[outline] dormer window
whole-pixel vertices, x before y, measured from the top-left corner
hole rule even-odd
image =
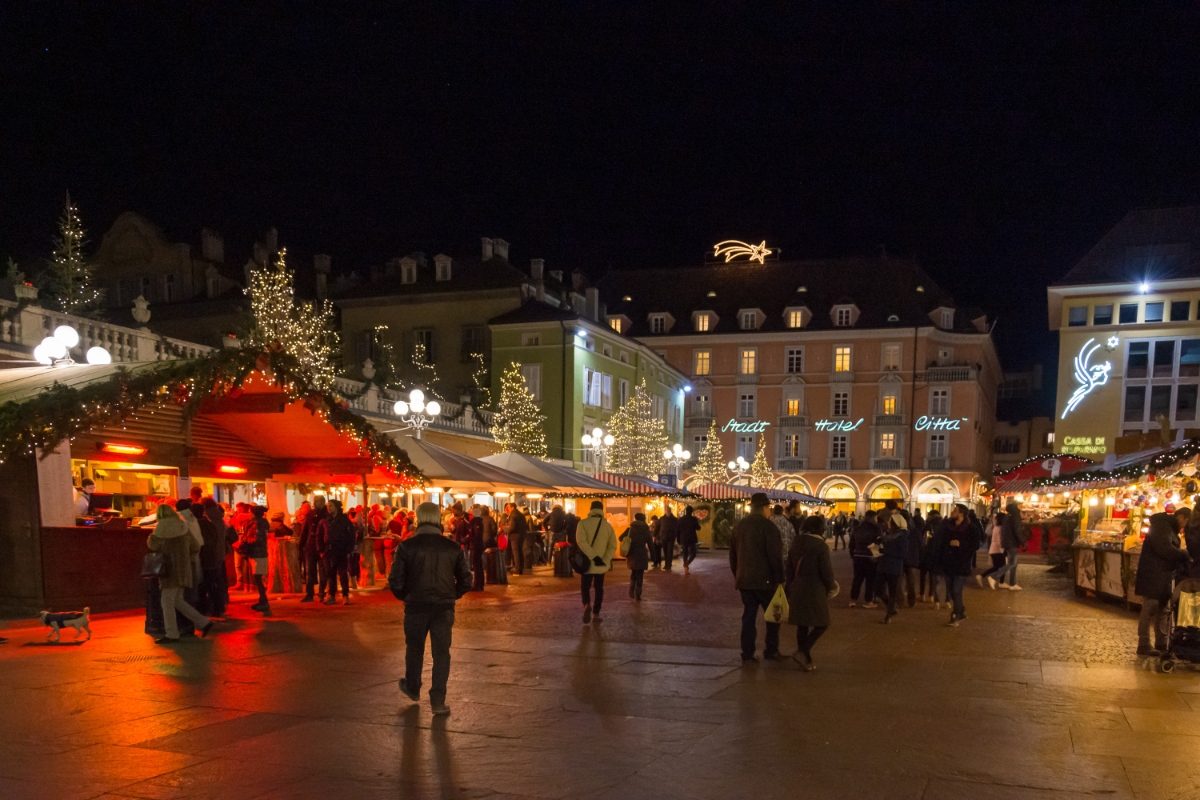
[[[699,333],[710,332],[715,328],[716,320],[715,316],[712,312],[706,311],[701,311],[693,313],[693,323],[694,331]]]
[[[663,334],[667,333],[673,324],[673,320],[670,314],[664,313],[654,313],[649,315],[648,319],[651,334]]]
[[[806,327],[811,318],[811,314],[806,306],[795,306],[786,308],[783,313],[785,327],[789,329],[800,329]]]
[[[738,313],[738,317],[739,329],[745,331],[757,330],[761,326],[762,316],[762,312],[758,309],[741,309]]]
[[[415,284],[417,280],[417,265],[414,259],[406,258],[400,260],[401,284]]]
[[[446,282],[451,280],[451,272],[452,258],[444,254],[440,254],[434,257],[435,265],[435,279],[439,282]]]
[[[632,321],[626,315],[610,315],[607,319],[610,328],[620,334],[624,334],[629,330]]]
[[[833,306],[831,313],[832,322],[835,327],[851,327],[856,323],[859,313],[857,306],[850,304],[841,304]]]
[[[935,323],[940,328],[949,330],[954,328],[955,310],[954,308],[943,306],[939,306],[931,312],[929,316]]]

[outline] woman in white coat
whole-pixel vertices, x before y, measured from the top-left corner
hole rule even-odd
[[[604,576],[610,569],[616,549],[616,537],[610,524],[605,520],[603,503],[597,500],[592,502],[588,517],[579,522],[576,531],[576,545],[591,563],[587,572],[581,575],[581,595],[584,609],[583,614],[583,623],[600,622],[600,617],[604,593]],[[591,591],[595,588],[593,601]]]

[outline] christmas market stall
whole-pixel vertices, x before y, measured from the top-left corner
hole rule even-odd
[[[426,486],[410,489],[412,504],[422,501],[427,494],[432,501],[444,506],[455,500],[469,504],[483,504],[498,510],[507,502],[523,503],[539,500],[544,494],[556,491],[553,483],[502,467],[483,459],[476,459],[424,440],[405,435],[399,440],[415,467],[422,473]]]
[[[620,493],[620,497],[613,498],[605,502],[605,515],[619,536],[632,522],[634,513],[643,512],[649,522],[654,516],[662,516],[669,504],[677,516],[682,513],[684,506],[696,496],[690,492],[642,475],[598,471],[594,478]],[[579,516],[586,516],[588,506],[593,499],[605,499],[600,493],[590,493],[586,496],[576,498]]]
[[[192,485],[291,512],[287,488],[293,484],[412,485],[422,478],[402,448],[363,419],[298,359],[278,349],[245,348],[216,351],[196,359],[120,365],[58,365],[0,370],[0,498],[6,515],[5,556],[0,562],[0,609],[24,614],[42,608],[89,606],[96,611],[138,606],[144,598],[140,569],[147,530],[138,526],[162,503],[187,496]]]
[[[742,484],[720,483],[710,483],[692,487],[692,491],[702,500],[696,506],[703,511],[702,540],[710,546],[727,546],[733,526],[744,511],[748,510],[751,496],[758,491],[766,494],[771,501],[785,506],[794,501],[799,502],[810,513],[828,513],[835,503],[804,493],[778,488],[759,488]]]
[[[1109,459],[1107,463],[1054,478],[1034,479],[1034,490],[1043,496],[1046,492],[1065,493],[1079,514],[1079,532],[1072,546],[1074,581],[1077,594],[1089,594],[1118,600],[1128,605],[1141,605],[1141,599],[1134,590],[1138,558],[1149,527],[1149,516],[1159,512],[1171,513],[1182,507],[1195,507],[1200,486],[1196,474],[1200,448],[1200,439],[1191,439],[1168,446]]]
[[[1094,465],[1092,460],[1071,455],[1048,453],[1029,458],[993,478],[993,494],[995,510],[1004,511],[1010,502],[1015,502],[1021,507],[1023,523],[1029,527],[1030,536],[1022,552],[1066,558],[1078,524],[1078,503],[1071,503],[1071,490],[1037,489],[1034,481],[1057,479]]]
[[[540,498],[543,506],[552,505],[554,500],[561,499],[565,510],[578,513],[575,502],[579,498],[607,498],[627,495],[625,490],[563,465],[554,463],[525,454],[510,451],[483,457],[481,461],[540,482],[552,485],[554,490]],[[537,504],[531,503],[531,509]]]

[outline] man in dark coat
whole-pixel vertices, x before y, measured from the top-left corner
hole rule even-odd
[[[777,588],[784,581],[782,543],[779,531],[769,519],[771,502],[764,493],[754,493],[751,498],[751,512],[737,523],[733,531],[729,557],[731,570],[735,577],[735,585],[741,596],[743,604],[741,635],[741,653],[743,662],[756,662],[757,617],[760,608],[765,609],[770,603]],[[780,624],[767,621],[764,657],[773,660],[781,658],[779,651]]]
[[[508,527],[507,531],[509,546],[512,556],[516,574],[523,575],[527,567],[532,570],[532,563],[527,564],[527,549],[529,534],[529,527],[525,515],[512,503],[506,504]]]
[[[551,547],[560,542],[565,541],[566,519],[567,515],[561,505],[555,505],[547,516],[544,521],[545,530],[550,534]]]
[[[321,538],[328,515],[325,495],[315,495],[313,502],[313,511],[306,517],[300,537],[300,549],[306,565],[306,591],[300,602],[312,602],[314,598],[314,588],[319,584],[320,598],[324,598],[329,580],[326,567],[326,547]]]
[[[432,680],[429,695],[434,716],[449,714],[450,710],[445,701],[450,665],[451,634],[454,621],[455,602],[467,592],[471,585],[471,574],[462,548],[442,535],[440,509],[434,503],[421,503],[416,512],[417,527],[413,536],[402,542],[397,549],[388,580],[389,587],[395,596],[405,603],[404,627],[406,640],[405,675],[399,682],[400,690],[413,701],[419,700],[426,639],[431,642],[433,659]]]
[[[223,617],[225,613],[225,603],[222,574],[224,570],[226,539],[223,512],[212,497],[204,499],[201,504],[201,512],[196,515],[204,541],[200,554],[202,573],[198,597],[201,612],[209,616]]]
[[[1177,570],[1190,562],[1187,553],[1181,549],[1176,518],[1166,513],[1156,513],[1149,518],[1150,530],[1143,544],[1138,563],[1135,586],[1135,590],[1143,599],[1138,625],[1138,655],[1159,655],[1166,647],[1167,616],[1173,581]],[[1152,624],[1155,631],[1155,647],[1150,646],[1150,630]]]
[[[904,580],[908,608],[914,607],[917,599],[920,567],[925,534],[925,525],[919,511],[911,517],[908,523],[909,529],[904,560]]]
[[[673,513],[669,505],[665,509],[663,517],[659,521],[659,538],[663,551],[663,559],[665,571],[671,571],[674,557],[674,550],[679,530],[679,520]]]
[[[885,602],[886,610],[883,623],[887,624],[898,612],[898,599],[900,578],[903,574],[909,536],[907,528],[907,519],[898,511],[893,511],[888,518],[880,539],[882,554],[878,560],[876,595]]]
[[[349,590],[349,575],[348,568],[350,555],[356,543],[357,532],[353,524],[343,512],[341,501],[335,499],[329,502],[330,513],[324,524],[324,534],[327,550],[327,569],[329,588],[328,598],[323,601],[329,606],[336,602],[337,586],[340,579],[344,605],[350,605]]]
[[[690,565],[696,558],[698,551],[698,536],[701,525],[699,519],[695,516],[693,507],[689,505],[685,507],[684,515],[678,519],[677,526],[678,539],[681,546],[685,574],[690,574]]]
[[[948,624],[956,628],[965,617],[965,607],[963,599],[963,589],[973,570],[975,552],[978,548],[978,536],[968,517],[967,507],[959,502],[952,507],[949,518],[943,522],[932,545],[932,559],[938,569],[946,578],[952,603],[952,614]]]

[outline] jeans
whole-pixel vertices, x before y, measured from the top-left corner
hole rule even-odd
[[[184,587],[179,587],[161,588],[161,603],[163,611],[165,636],[170,639],[180,639],[180,634],[176,617],[177,610],[194,623],[197,629],[201,629],[208,624],[210,620],[199,612],[184,599]]]
[[[739,590],[743,604],[743,610],[741,630],[741,650],[743,658],[753,657],[756,650],[758,611],[766,609],[774,595],[774,590]],[[770,656],[779,653],[780,624],[767,622],[764,649],[764,654]]]
[[[1005,568],[1005,554],[1003,552],[990,554],[991,563],[991,567],[985,574],[985,578],[996,578]]]
[[[433,663],[430,699],[444,702],[450,667],[450,651],[455,611],[453,606],[425,606],[407,605],[405,609],[404,626],[406,643],[405,666],[405,684],[413,693],[419,692],[427,637],[431,641]]]
[[[594,614],[599,615],[601,610],[604,596],[604,573],[597,574],[585,573],[581,576],[581,591],[582,603],[585,607],[592,603],[592,609]],[[591,591],[593,584],[595,587],[595,598],[593,604],[591,598]]]
[[[631,569],[630,586],[630,596],[640,600],[644,582],[645,569]]]
[[[897,599],[899,592],[899,586],[900,576],[895,574],[879,573],[876,582],[876,595],[886,603],[887,615],[891,616],[897,613]]]
[[[518,575],[523,574],[526,568],[526,553],[525,551],[527,534],[519,533],[510,535],[510,546],[512,553],[513,565]]]
[[[314,589],[319,583],[320,597],[324,597],[328,580],[328,572],[326,560],[316,553],[310,552],[305,554],[306,574],[306,589],[305,596],[311,598],[314,594]]]
[[[849,601],[857,602],[859,595],[860,588],[865,586],[865,602],[870,603],[874,601],[875,593],[875,577],[876,567],[874,561],[869,558],[853,557],[852,561],[853,565],[853,577]]]
[[[654,540],[650,546],[650,559],[654,568],[658,569],[662,561],[662,556],[663,554],[661,542]]]
[[[1015,548],[1005,549],[1005,563],[1004,568],[996,579],[999,583],[1003,583],[1006,575],[1010,586],[1016,585],[1017,581],[1017,568],[1019,555],[1019,551]]]
[[[914,566],[906,566],[904,568],[904,580],[907,605],[910,608],[915,607],[917,596],[918,568]]]
[[[969,576],[957,575],[945,576],[948,581],[950,594],[953,605],[952,616],[957,619],[965,618],[965,608],[963,600],[963,594],[964,588]]]
[[[330,598],[336,597],[337,591],[337,585],[340,579],[343,597],[349,599],[349,554],[331,554],[328,559],[327,573],[328,579],[328,589]]]
[[[671,570],[675,554],[674,552],[676,540],[674,536],[663,537],[662,543],[663,551],[663,558],[667,572]]]
[[[682,546],[682,556],[685,568],[690,567],[690,564],[696,559],[698,552],[698,543],[693,542]]]
[[[1168,636],[1169,624],[1169,596],[1159,598],[1144,598],[1138,622],[1138,640],[1139,648],[1148,648],[1150,644],[1150,628],[1154,627],[1155,637],[1155,649],[1165,650]]]

